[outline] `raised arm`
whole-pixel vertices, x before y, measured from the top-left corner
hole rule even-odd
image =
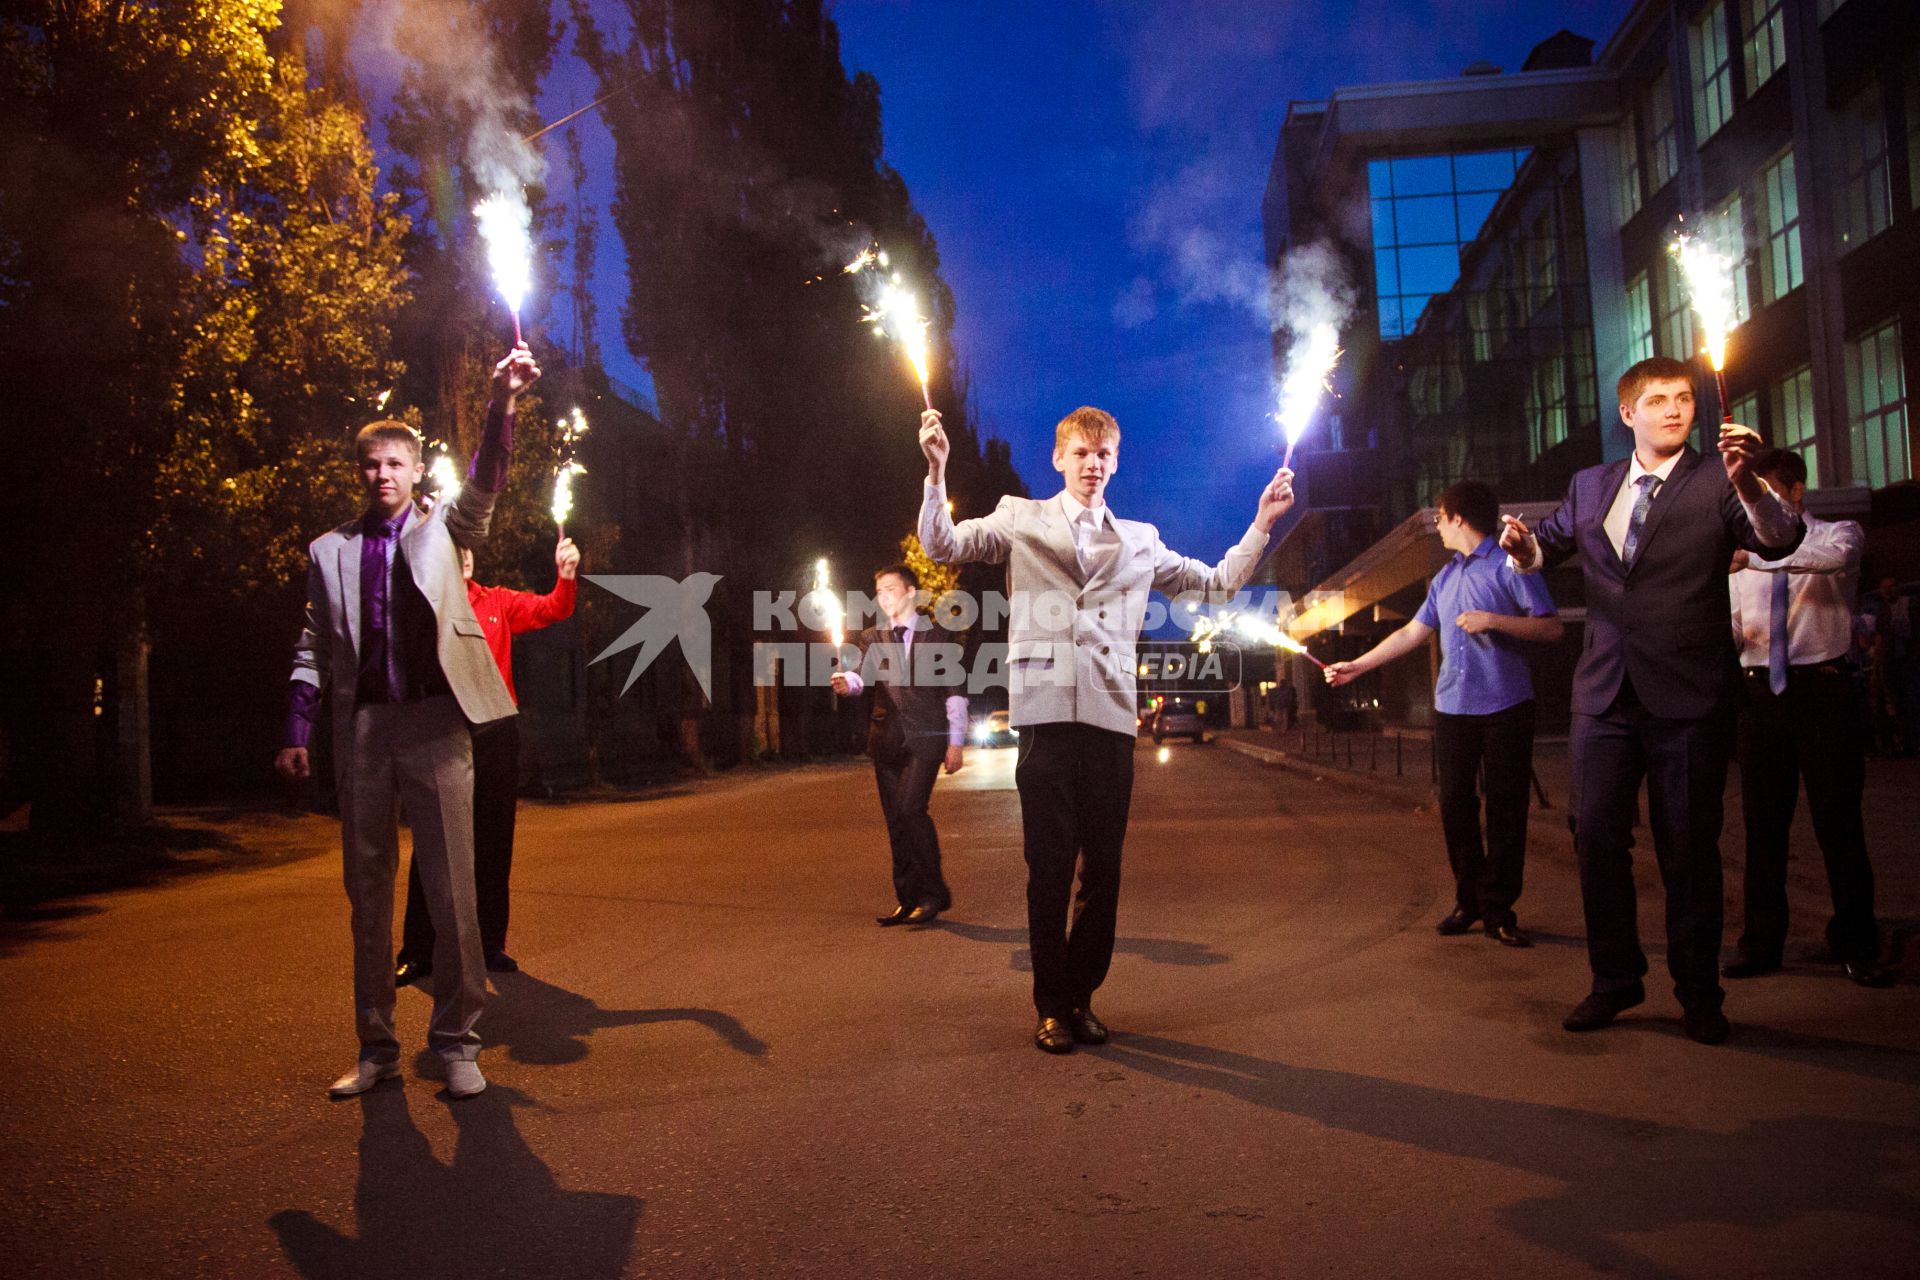
[[[1172,551],[1155,536],[1153,588],[1169,596],[1199,592],[1215,603],[1228,599],[1248,582],[1263,557],[1272,527],[1293,505],[1292,471],[1282,468],[1260,493],[1254,519],[1242,537],[1217,564],[1210,566]]]
[[[513,424],[517,398],[540,379],[541,372],[525,345],[517,346],[495,366],[482,440],[470,465],[468,481],[446,509],[445,518],[449,531],[459,545],[473,547],[486,539],[495,502],[505,483],[511,458]]]
[[[919,441],[929,466],[918,524],[918,536],[926,553],[935,563],[950,564],[973,562],[1003,563],[1010,552],[1013,527],[1012,499],[1004,497],[990,516],[953,523],[943,477],[950,449],[938,412],[929,410],[922,413]]]

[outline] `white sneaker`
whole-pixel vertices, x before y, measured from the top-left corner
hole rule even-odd
[[[328,1087],[329,1097],[343,1098],[362,1094],[384,1080],[396,1078],[401,1074],[398,1062],[378,1063],[360,1061],[353,1070],[339,1078]]]
[[[463,1099],[479,1095],[487,1086],[487,1082],[476,1061],[461,1059],[446,1062],[447,1088],[450,1098]]]

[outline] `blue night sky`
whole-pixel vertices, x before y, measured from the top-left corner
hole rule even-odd
[[[1478,59],[1516,71],[1531,47],[1563,26],[1605,44],[1631,0],[1178,0],[1162,3],[930,3],[926,0],[839,0],[833,6],[848,71],[870,70],[882,85],[886,160],[901,172],[936,238],[957,307],[956,362],[971,374],[986,432],[1012,441],[1015,463],[1037,497],[1058,491],[1050,460],[1053,423],[1077,404],[1094,403],[1118,417],[1125,441],[1109,498],[1120,515],[1156,522],[1171,547],[1211,561],[1245,530],[1258,490],[1278,463],[1259,214],[1270,158],[1289,99],[1321,99],[1339,86],[1450,77]],[[621,347],[622,247],[604,224],[599,256],[600,339],[610,372],[644,388],[646,373]],[[539,105],[548,120],[592,100],[594,84],[572,55],[569,32]],[[605,211],[613,147],[593,117],[578,125],[591,180],[586,197]],[[371,29],[356,46],[356,63],[379,101],[397,72]],[[571,180],[553,147],[552,194],[567,199]],[[597,0],[592,7],[617,32],[619,4]],[[901,522],[909,520],[917,494],[900,494]]]

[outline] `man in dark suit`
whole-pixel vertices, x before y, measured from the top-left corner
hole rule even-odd
[[[963,684],[936,681],[936,663],[915,659],[915,648],[928,642],[916,632],[918,576],[909,565],[895,563],[875,573],[875,597],[890,627],[864,629],[857,642],[861,654],[860,671],[833,674],[834,692],[853,696],[871,688],[871,704],[868,743],[889,836],[897,907],[877,920],[881,926],[928,923],[951,906],[951,895],[942,875],[938,835],[928,807],[940,767],[951,775],[962,767],[968,705]],[[951,668],[964,681],[964,672],[956,665]]]
[[[1691,370],[1684,362],[1658,357],[1635,364],[1618,382],[1619,413],[1635,439],[1631,458],[1578,472],[1559,508],[1535,530],[1509,515],[1500,543],[1524,572],[1577,559],[1586,584],[1586,633],[1572,695],[1575,836],[1593,980],[1592,992],[1563,1021],[1569,1031],[1597,1030],[1643,1000],[1647,962],[1638,938],[1630,847],[1640,782],[1648,782],[1653,843],[1666,892],[1668,963],[1690,1038],[1717,1044],[1729,1033],[1717,971],[1723,923],[1722,872],[1718,843],[1737,679],[1725,569],[1737,549],[1775,558],[1794,550],[1803,535],[1799,519],[1751,468],[1762,442],[1749,428],[1729,423],[1720,428],[1717,462],[1687,445],[1696,409]]]

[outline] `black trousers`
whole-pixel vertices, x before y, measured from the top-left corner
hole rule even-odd
[[[1719,840],[1730,743],[1730,717],[1667,719],[1653,716],[1627,688],[1601,716],[1574,714],[1571,745],[1577,785],[1575,837],[1594,991],[1611,992],[1634,987],[1648,970],[1638,937],[1636,900],[1630,847],[1640,785],[1647,782],[1652,840],[1665,891],[1668,965],[1677,998],[1687,1009],[1718,1010],[1725,996],[1717,975],[1724,911]]]
[[[1121,863],[1133,782],[1134,737],[1069,721],[1022,727],[1015,778],[1020,797],[1028,878],[1027,897],[1034,1003],[1041,1016],[1063,1017],[1074,1008],[1085,1008],[1108,972],[1114,947]],[[1080,887],[1073,890],[1077,864]]]
[[[943,758],[924,757],[903,749],[899,753],[874,759],[875,775],[890,842],[893,879],[897,902],[908,909],[927,902],[943,911],[951,907],[951,895],[943,877],[938,835],[928,807]]]
[[[1834,909],[1825,933],[1833,952],[1843,958],[1877,959],[1881,942],[1874,909],[1874,879],[1866,848],[1862,813],[1865,737],[1849,674],[1837,663],[1790,667],[1784,694],[1771,693],[1765,669],[1747,672],[1739,738],[1743,813],[1746,829],[1745,926],[1739,945],[1748,956],[1779,960],[1788,933],[1787,870],[1790,829],[1802,780],[1827,874]]]
[[[1535,703],[1529,700],[1487,715],[1436,714],[1434,745],[1439,780],[1441,817],[1448,854],[1456,885],[1456,907],[1484,919],[1488,927],[1516,924],[1513,906],[1522,891],[1535,724]],[[1483,847],[1479,779],[1483,764],[1485,780],[1485,839]]]
[[[490,955],[505,951],[509,912],[509,890],[519,778],[519,736],[516,717],[509,717],[472,730],[474,777],[474,869],[477,909],[483,954]],[[432,963],[436,932],[427,909],[418,871],[411,863],[400,962]]]

